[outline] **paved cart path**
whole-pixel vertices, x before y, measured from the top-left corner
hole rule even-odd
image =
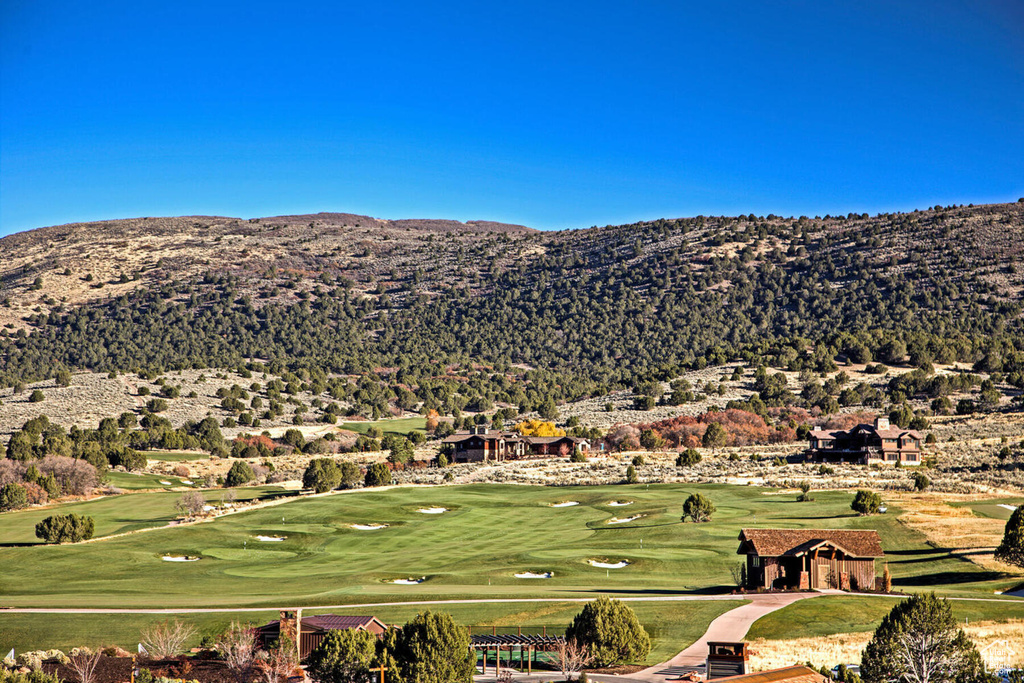
[[[766,615],[800,600],[816,597],[821,593],[784,593],[775,594],[749,595],[750,602],[727,612],[714,619],[703,636],[669,661],[629,675],[631,679],[656,683],[661,683],[697,669],[703,669],[708,651],[707,642],[742,642],[750,628],[757,620]]]

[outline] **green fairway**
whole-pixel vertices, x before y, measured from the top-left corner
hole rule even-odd
[[[990,499],[978,502],[951,503],[951,507],[966,507],[971,509],[975,515],[1002,520],[1009,520],[1014,508],[1020,505],[1024,504],[1024,499],[1018,498],[1006,498],[1004,499]]]
[[[755,623],[748,634],[748,638],[785,639],[830,635],[838,633],[873,631],[882,619],[901,598],[896,597],[826,596],[797,602],[763,617]],[[959,622],[1018,620],[1024,618],[1024,601],[979,601],[953,600],[951,604],[954,615]]]
[[[93,517],[95,524],[95,537],[101,537],[142,529],[164,526],[178,517],[180,513],[174,507],[182,492],[169,491],[109,496],[90,501],[69,503],[42,509],[30,509],[2,514],[0,518],[0,547],[23,544],[38,544],[34,529],[36,524],[51,515],[74,513]],[[292,494],[277,486],[234,488],[237,500],[243,501],[258,498],[270,498]],[[218,503],[225,494],[225,489],[200,490],[210,503]],[[6,593],[2,578],[0,578],[0,597]],[[10,553],[12,549],[2,549],[1,553]]]
[[[978,596],[1013,586],[1014,580],[927,545],[921,535],[898,523],[892,506],[889,514],[862,518],[849,512],[850,492],[817,492],[811,504],[758,488],[717,485],[650,485],[561,488],[520,486],[472,485],[364,490],[317,498],[304,498],[278,506],[224,517],[208,524],[164,529],[83,545],[0,548],[0,594],[9,606],[79,606],[142,607],[323,605],[364,602],[473,597],[585,597],[598,593],[645,595],[730,589],[731,571],[739,561],[736,536],[742,526],[876,528],[881,534],[896,588]],[[171,514],[176,493],[151,493],[80,504],[81,511],[95,515],[101,535],[148,525]],[[681,504],[689,492],[700,490],[719,506],[711,524],[681,524]],[[3,516],[2,542],[32,542],[32,525],[48,512],[28,511]],[[624,569],[592,567],[589,561],[630,561]],[[392,580],[426,577],[420,585],[395,585]],[[201,557],[196,562],[167,562],[163,556]],[[554,574],[548,579],[514,577],[526,572]],[[444,514],[422,514],[418,508],[448,507]],[[570,500],[581,503],[574,507],[553,508],[550,504]],[[360,530],[352,525],[389,524],[378,530]],[[609,520],[642,515],[629,523],[609,524]],[[627,507],[608,506],[609,501],[634,501]],[[286,538],[280,542],[259,541],[258,536]]]
[[[209,453],[204,451],[180,452],[152,451],[143,451],[142,453],[146,456],[148,460],[154,461],[177,462],[183,462],[199,460],[205,460],[211,457]]]
[[[426,425],[426,419],[422,417],[407,417],[409,418],[388,419],[384,420],[360,422],[346,422],[340,425],[341,428],[362,434],[366,434],[371,427],[375,427],[381,429],[384,434],[392,434],[405,435],[414,430],[425,431]]]
[[[153,489],[164,489],[179,488],[187,485],[182,482],[192,480],[175,476],[143,473],[133,473],[112,471],[107,473],[106,480],[111,485],[123,490],[129,491]]]

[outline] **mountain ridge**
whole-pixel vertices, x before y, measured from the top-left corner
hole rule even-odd
[[[852,345],[880,356],[891,340],[930,358],[974,362],[986,355],[1009,356],[1024,348],[1021,319],[1024,274],[1017,268],[1024,243],[1024,201],[1013,204],[939,207],[910,213],[788,218],[776,216],[696,217],[564,231],[454,229],[449,220],[414,226],[334,214],[318,220],[303,215],[272,219],[136,219],[47,233],[0,243],[6,257],[0,267],[0,355],[8,367],[0,382],[34,377],[56,366],[109,370],[156,365],[234,365],[253,357],[361,372],[361,368],[415,366],[425,373],[437,362],[507,363],[558,374],[556,398],[586,394],[596,384],[617,386],[700,362],[716,363],[740,353],[803,354],[809,345],[825,345],[818,358],[834,357]]]

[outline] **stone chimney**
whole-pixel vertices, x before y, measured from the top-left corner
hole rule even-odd
[[[300,636],[301,632],[301,609],[293,611],[287,610],[280,611],[280,622],[279,636],[281,639],[288,638],[292,641],[296,650],[296,654],[297,658],[301,658]]]
[[[874,425],[876,430],[890,429],[890,422],[888,417],[879,416],[875,418]]]

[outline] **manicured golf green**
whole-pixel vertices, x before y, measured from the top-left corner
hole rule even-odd
[[[174,506],[183,492],[161,492],[139,493],[105,497],[90,501],[61,504],[52,507],[5,513],[0,517],[0,547],[24,544],[40,544],[34,533],[35,524],[52,515],[73,513],[93,517],[95,524],[95,538],[143,529],[164,526],[181,516]],[[262,486],[233,489],[237,500],[267,499],[294,494],[277,486]],[[223,489],[206,489],[201,491],[208,502],[219,503],[227,492]],[[5,591],[2,578],[0,578],[0,605],[3,605]]]
[[[160,451],[142,451],[149,461],[184,462],[199,460],[205,460],[211,457],[209,453],[204,451],[174,452]]]
[[[106,474],[106,482],[113,486],[126,491],[153,490],[179,488],[190,485],[194,486],[196,482],[190,479],[174,476],[143,473],[134,473],[113,471]],[[184,484],[183,481],[191,481],[193,484]]]
[[[142,607],[326,605],[409,600],[478,597],[588,597],[598,593],[637,595],[728,590],[733,584],[732,571],[738,563],[736,535],[743,526],[874,528],[881,533],[896,588],[978,596],[1011,587],[1016,581],[926,544],[922,536],[897,522],[894,508],[886,515],[859,518],[849,511],[849,492],[815,492],[815,502],[796,503],[793,496],[753,487],[661,485],[586,487],[548,487],[474,485],[363,490],[304,500],[225,517],[209,524],[163,529],[77,546],[0,547],[0,592],[4,605]],[[173,504],[175,493],[155,493],[82,504],[112,507],[94,510],[103,533],[149,523]],[[681,504],[689,492],[700,490],[719,507],[711,523],[680,523]],[[12,526],[4,515],[0,541],[28,542],[33,522],[27,518]],[[591,567],[591,560],[609,563],[628,560],[625,569]],[[395,585],[392,580],[426,578],[419,585]],[[164,557],[201,557],[195,562],[165,562]],[[516,573],[548,574],[552,578],[516,578]],[[418,509],[445,507],[443,514],[423,514]],[[375,530],[362,530],[352,525],[389,525]],[[579,505],[555,508],[551,504],[575,500]],[[610,506],[613,501],[632,502],[626,506]],[[158,508],[140,511],[140,502]],[[45,516],[35,511],[16,514]]]
[[[751,639],[762,638],[783,640],[801,637],[824,636],[840,633],[873,631],[882,619],[902,597],[825,596],[800,601],[762,617],[753,626],[747,636]],[[950,602],[954,615],[960,623],[980,621],[1001,621],[1018,620],[1024,618],[1024,601],[1010,602],[1004,601],[954,600]]]

